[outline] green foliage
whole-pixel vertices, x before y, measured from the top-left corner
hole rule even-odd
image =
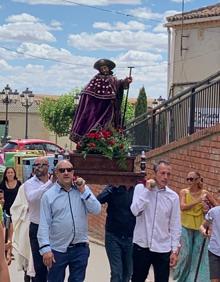
[[[137,125],[134,129],[134,141],[135,145],[145,145],[147,144],[148,130],[148,126],[146,121],[143,121],[143,122]],[[143,86],[140,90],[139,94],[135,108],[135,117],[137,117],[147,112],[147,98],[146,93],[144,88]]]
[[[139,95],[137,99],[137,102],[135,106],[135,117],[137,117],[141,115],[142,114],[147,112],[147,96],[145,90],[145,89],[143,86],[140,90]]]
[[[44,123],[45,127],[59,136],[64,136],[68,135],[75,109],[74,100],[74,96],[78,95],[79,91],[80,90],[76,89],[67,94],[61,96],[56,100],[55,100],[51,98],[44,98],[40,105],[39,109],[41,117]]]
[[[134,119],[135,106],[131,103],[128,100],[125,116],[125,124],[131,120]],[[122,107],[121,111],[122,117],[123,118],[125,103],[125,98],[124,98],[122,103]]]

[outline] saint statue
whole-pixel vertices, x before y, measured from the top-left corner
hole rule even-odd
[[[124,89],[128,89],[129,85],[132,81],[132,77],[128,77],[124,79],[119,80],[114,76],[112,71],[116,66],[114,62],[110,60],[106,59],[100,59],[94,64],[94,68],[100,72],[95,75],[87,85],[82,91],[80,96],[80,100],[74,117],[70,134],[70,139],[75,142],[77,142],[82,139],[85,135],[93,130],[101,128],[102,129],[106,129],[112,127],[117,129],[122,127],[121,120],[121,106],[123,97],[123,93]]]

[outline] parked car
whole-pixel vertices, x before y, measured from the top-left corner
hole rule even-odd
[[[64,148],[63,148],[56,144],[52,142],[47,140],[35,139],[17,139],[13,140],[9,140],[0,151],[0,153],[11,152],[21,151],[32,150],[43,150],[47,153],[45,154],[54,154],[55,152],[62,153],[65,151]]]

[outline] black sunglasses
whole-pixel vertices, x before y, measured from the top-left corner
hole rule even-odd
[[[68,173],[73,171],[73,168],[60,168],[57,170],[61,173],[65,173],[66,170]]]
[[[185,179],[188,181],[193,182],[193,181],[198,179],[199,177],[196,178],[190,177]]]
[[[43,164],[38,163],[31,165],[34,167],[39,167],[48,166],[48,164],[44,163]]]

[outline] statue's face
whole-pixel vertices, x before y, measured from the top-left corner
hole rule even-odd
[[[104,75],[108,75],[110,72],[109,67],[105,65],[104,65],[100,67],[100,73]]]

